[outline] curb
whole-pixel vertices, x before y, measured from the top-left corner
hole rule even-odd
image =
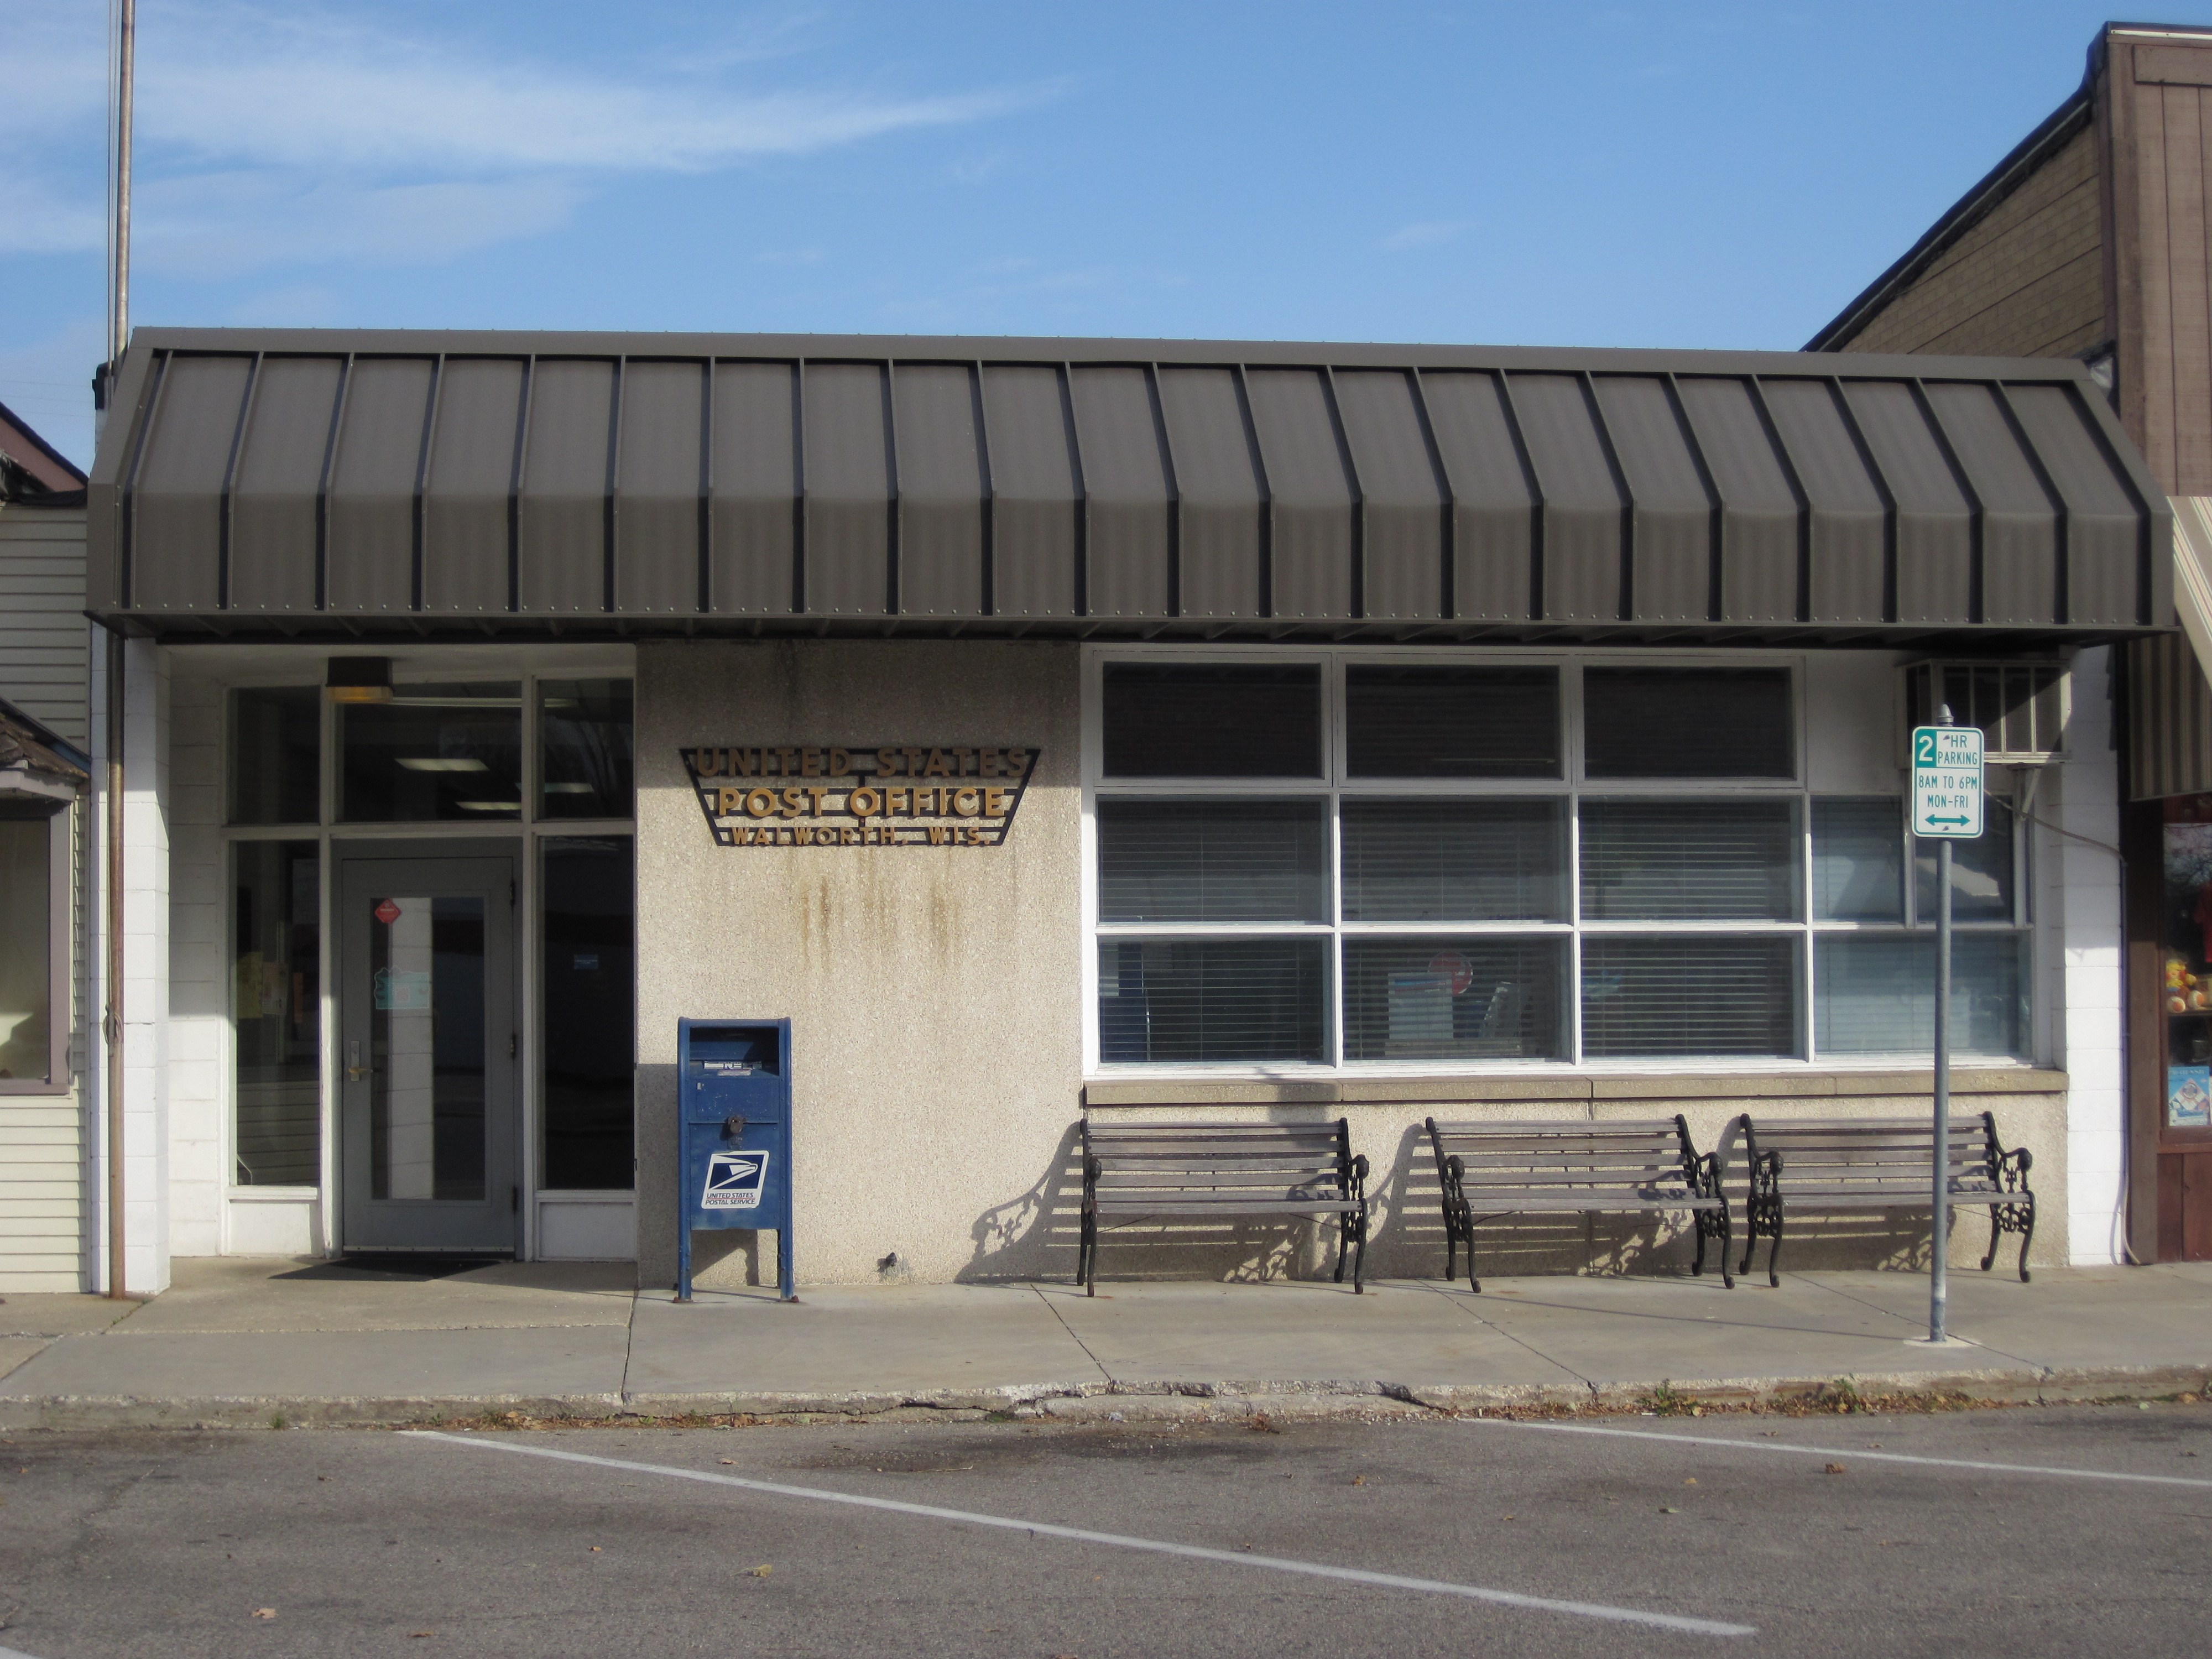
[[[1138,1384],[1042,1382],[986,1389],[738,1392],[711,1394],[482,1395],[411,1398],[292,1395],[159,1398],[83,1395],[0,1398],[0,1431],[398,1427],[463,1423],[514,1415],[534,1419],[635,1420],[641,1425],[672,1418],[747,1417],[782,1422],[833,1421],[969,1422],[993,1419],[1062,1423],[1389,1420],[1504,1412],[1587,1410],[1609,1413],[1648,1411],[1655,1394],[1680,1404],[1752,1409],[1804,1402],[1844,1382],[1862,1395],[2011,1405],[2161,1398],[2181,1393],[2212,1394],[2212,1367],[2188,1365],[1851,1374],[1847,1377],[1731,1377],[1578,1384],[1410,1383],[1357,1380],[1157,1382]]]

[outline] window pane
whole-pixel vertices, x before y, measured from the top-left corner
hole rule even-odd
[[[1317,801],[1186,801],[1105,800],[1097,806],[1100,867],[1100,919],[1106,921],[1327,921],[1328,863],[1325,805]]]
[[[234,1182],[242,1185],[318,1186],[321,1179],[319,1145],[319,871],[316,842],[241,842],[234,846]]]
[[[633,1187],[635,948],[633,847],[628,836],[598,839],[549,839],[543,844],[544,1187],[562,1189],[625,1189]]]
[[[1674,669],[1595,667],[1584,670],[1585,775],[1593,778],[1792,778],[1795,775],[1791,676],[1787,669]]]
[[[372,1086],[369,1138],[372,1196],[379,1200],[480,1200],[485,1196],[488,1045],[485,901],[480,896],[378,896],[393,912],[370,934]]]
[[[1346,939],[1344,948],[1346,1058],[1351,1060],[1565,1058],[1564,1024],[1560,1013],[1567,954],[1565,938],[1516,939],[1476,935],[1455,939]]]
[[[1790,801],[1585,800],[1582,805],[1582,910],[1587,921],[1727,920],[1791,920],[1797,915],[1795,811]]]
[[[1102,1060],[1109,1062],[1176,1061],[1321,1061],[1323,1058],[1327,943],[1321,939],[1105,940],[1100,942],[1100,1031]]]
[[[1164,665],[1112,663],[1103,669],[1103,768],[1109,776],[1166,777],[1315,777],[1322,773],[1320,670],[1315,665]]]
[[[1797,957],[1795,938],[1587,938],[1583,944],[1582,987],[1584,1054],[1589,1058],[1787,1056],[1796,1054]]]
[[[241,690],[230,692],[229,820],[239,824],[314,823],[319,821],[319,746],[322,691],[318,686]]]
[[[634,812],[633,772],[633,682],[626,678],[541,682],[541,796],[538,814],[544,817],[630,817]]]
[[[42,807],[0,801],[0,1080],[52,1082],[52,812]]]
[[[343,705],[340,709],[343,763],[341,817],[353,822],[484,821],[517,818],[520,813],[521,703],[520,684],[412,684],[398,688],[391,703]]]
[[[1462,668],[1442,666],[1353,665],[1346,669],[1347,770],[1354,777],[1558,777],[1561,775],[1559,674],[1554,668]]]
[[[1821,1054],[1932,1054],[1936,948],[1933,935],[1923,932],[1908,935],[1834,934],[1818,937],[1815,963],[1815,1045]],[[2024,1057],[2027,1025],[2025,934],[1960,933],[1954,936],[1952,1042],[1957,1052],[1988,1056]]]
[[[1953,842],[1953,915],[1954,921],[2011,922],[2014,919],[2013,816],[2005,802],[1985,799],[1984,834],[1978,838]],[[1931,928],[1936,922],[1938,842],[1916,836],[1914,841],[1917,921]]]
[[[1341,807],[1343,906],[1346,921],[1551,921],[1565,919],[1564,803],[1554,800],[1346,800]]]
[[[1903,920],[1903,819],[1901,802],[1895,798],[1820,799],[1813,805],[1813,902],[1816,920],[1900,923]]]

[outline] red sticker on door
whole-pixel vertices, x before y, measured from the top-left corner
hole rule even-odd
[[[376,906],[373,913],[378,921],[388,926],[398,919],[402,913],[400,907],[392,899],[386,898]]]

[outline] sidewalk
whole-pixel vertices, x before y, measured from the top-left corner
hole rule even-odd
[[[199,1259],[179,1262],[174,1288],[143,1305],[77,1297],[10,1295],[0,1303],[0,1429],[400,1423],[519,1411],[537,1417],[896,1413],[904,1416],[1006,1413],[1072,1419],[1418,1413],[1547,1403],[1631,1407],[1664,1381],[1693,1398],[1741,1402],[1812,1390],[1846,1376],[1863,1393],[1938,1391],[1996,1400],[2160,1395],[2212,1385],[2212,1263],[2039,1272],[2035,1280],[1954,1272],[1951,1324],[1966,1344],[1936,1349],[1924,1343],[1927,1280],[1916,1273],[1859,1273],[1787,1276],[1778,1290],[1755,1280],[1555,1277],[1487,1280],[1481,1296],[1437,1279],[1374,1282],[1364,1297],[1326,1282],[1109,1284],[1095,1300],[1060,1284],[803,1288],[798,1306],[778,1305],[768,1293],[711,1294],[679,1307],[666,1291],[635,1291],[629,1264],[505,1264],[425,1281],[301,1261]]]

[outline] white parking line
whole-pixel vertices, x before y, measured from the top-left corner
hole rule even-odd
[[[1758,1633],[1754,1626],[1577,1601],[1560,1600],[1480,1587],[1142,1538],[686,1468],[620,1460],[554,1449],[430,1431],[410,1431],[406,1437],[714,1484],[782,1497],[827,1502],[1104,1546],[1419,1592],[1443,1595],[1518,1608],[1661,1628],[1704,1636],[1747,1636]]]
[[[1864,1449],[1850,1449],[1641,1430],[1497,1418],[1461,1418],[1455,1421],[1547,1431],[1681,1443],[1704,1448],[1780,1453],[1957,1468],[1993,1473],[2163,1485],[2197,1488],[2212,1487],[2212,1479],[2004,1463],[1984,1461],[1916,1455]]]

